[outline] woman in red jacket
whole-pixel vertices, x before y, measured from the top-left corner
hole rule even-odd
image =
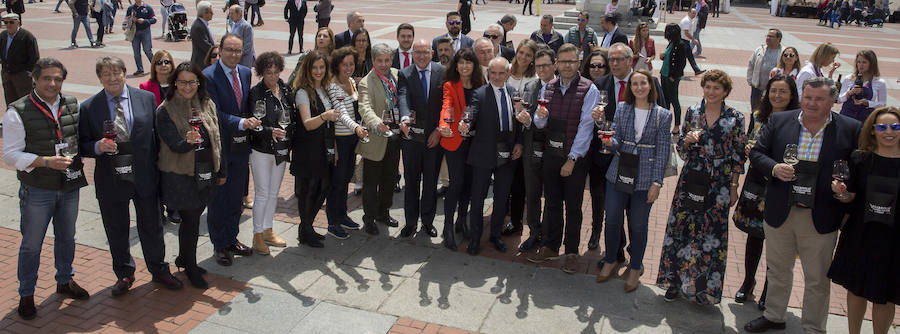
[[[469,140],[461,136],[458,128],[459,122],[463,120],[464,112],[472,97],[473,91],[484,84],[483,76],[475,52],[468,48],[458,50],[444,74],[443,103],[439,125],[442,137],[440,142],[447,160],[449,179],[449,188],[445,198],[444,205],[445,223],[443,231],[443,244],[447,249],[457,250],[454,225],[463,230],[463,237],[468,237],[465,219],[468,212],[469,193],[471,181],[471,170],[466,163],[469,150]],[[458,209],[458,220],[454,220],[454,213]]]
[[[161,97],[166,96],[166,93],[169,88],[169,79],[175,67],[172,56],[165,50],[159,50],[154,55],[152,59],[150,73],[150,79],[140,84],[138,88],[153,93],[156,99],[156,105],[161,104]]]

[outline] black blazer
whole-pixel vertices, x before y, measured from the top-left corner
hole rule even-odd
[[[627,36],[623,33],[621,32],[621,28],[617,27],[613,32],[612,38],[609,45],[611,46],[612,45],[619,42],[623,43],[627,46],[629,43]],[[604,37],[600,38],[600,44],[605,38],[605,34]]]
[[[339,34],[335,35],[335,49],[338,49],[344,46],[350,45],[352,37],[350,32],[351,31],[347,30]]]
[[[301,8],[297,8],[295,1],[291,0],[287,0],[284,9],[284,17],[290,25],[295,25],[299,24],[303,21],[307,14],[308,9],[307,8],[306,1],[301,1]]]
[[[515,51],[511,48],[501,45],[500,46],[500,55],[504,58],[511,62],[512,62],[514,57],[515,57]]]
[[[675,40],[669,62],[669,77],[676,79],[680,78],[684,76],[684,69],[686,65],[687,58],[686,49],[684,44],[680,40],[676,41]]]
[[[616,100],[617,96],[615,92],[615,77],[610,73],[597,79],[594,83],[598,90],[606,91],[609,100],[604,112],[606,120],[614,120],[616,109]],[[655,77],[653,77],[657,92],[657,99],[656,104],[660,106],[667,106],[666,102],[659,80]],[[611,162],[611,155],[603,154],[592,154],[592,160],[597,164],[603,165]],[[601,149],[599,139],[593,135],[590,147],[589,152],[594,152]]]
[[[36,62],[40,57],[38,45],[34,36],[28,31],[20,27],[16,34],[14,35],[9,49],[8,54],[4,55],[9,34],[7,30],[0,31],[0,61],[3,69],[11,73],[16,73],[24,71],[30,72]]]
[[[79,114],[79,150],[81,157],[94,157],[97,163],[93,174],[97,200],[124,200],[136,195],[143,198],[156,196],[158,190],[159,174],[157,163],[159,147],[158,139],[155,129],[155,97],[152,93],[133,87],[127,86],[133,121],[130,136],[130,141],[133,151],[135,184],[134,188],[119,186],[112,176],[114,175],[111,156],[103,154],[97,155],[94,150],[95,143],[103,138],[103,121],[114,119],[108,104],[106,91],[103,90],[81,103]]]
[[[392,50],[392,67],[397,69],[401,69],[401,65],[400,54],[399,48]],[[410,66],[414,65],[412,59],[412,50],[411,48],[408,52],[410,53]]]
[[[814,208],[812,209],[813,223],[817,231],[822,234],[830,233],[838,229],[846,207],[833,198],[833,193],[830,186],[832,179],[831,174],[833,162],[840,159],[849,161],[851,153],[856,149],[861,125],[857,120],[831,112],[833,121],[824,128],[822,148],[817,163],[819,168],[815,190]],[[797,144],[802,129],[798,118],[800,110],[772,113],[768,122],[763,128],[756,144],[750,152],[751,166],[770,176],[775,165],[781,162],[786,144]],[[765,216],[766,223],[774,227],[779,227],[784,223],[790,210],[790,183],[771,177],[767,186]]]
[[[206,24],[202,22],[202,19],[198,17],[194,21],[190,30],[190,34],[192,47],[191,62],[194,67],[202,70],[205,66],[204,65],[205,56],[215,43],[215,42],[210,35],[210,32]]]
[[[497,167],[497,144],[500,131],[500,119],[495,96],[492,85],[488,83],[478,88],[473,92],[472,103],[474,110],[472,125],[476,133],[472,138],[467,163],[472,166],[492,169]],[[515,119],[515,112],[511,107],[509,111],[511,116],[511,134],[507,141],[510,145],[522,143],[521,124]],[[515,88],[507,84],[505,88],[509,97],[515,92]]]
[[[429,82],[428,100],[425,99],[425,92],[422,91],[418,69],[414,63],[398,72],[399,108],[401,116],[410,116],[410,109],[417,111],[416,118],[417,126],[425,129],[425,136],[430,135],[431,131],[436,131],[438,124],[443,103],[443,75],[445,67],[438,63],[432,61]]]

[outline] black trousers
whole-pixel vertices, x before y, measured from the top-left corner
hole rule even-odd
[[[522,15],[525,15],[525,9],[527,8],[529,12],[528,16],[529,15],[533,15],[533,1],[535,0],[524,0]]]
[[[471,30],[471,15],[470,10],[464,10],[459,13],[461,17],[462,24],[461,25],[461,33],[465,35],[467,35]]]
[[[399,167],[400,149],[400,144],[399,139],[389,139],[384,155],[381,161],[376,161],[363,159],[363,208],[364,212],[363,219],[364,223],[372,223],[376,220],[388,221],[389,215],[389,211],[392,205],[393,190],[397,177]]]
[[[543,194],[544,179],[542,169],[543,161],[532,157],[523,156],[523,160],[526,200],[526,221],[530,231],[530,235],[539,237],[542,233],[541,223],[542,205],[541,201]]]
[[[183,221],[179,225],[179,233],[178,237],[179,243],[179,256],[187,269],[191,270],[197,267],[197,259],[196,254],[199,232],[199,220],[205,207],[195,209],[178,211]]]
[[[98,43],[102,43],[103,41],[104,34],[106,29],[106,25],[104,24],[103,23],[103,13],[101,10],[99,13],[98,11],[97,22],[98,28],[96,33],[97,37],[96,40]]]
[[[523,162],[524,158],[520,158],[520,159],[509,162],[514,164],[514,169],[513,180],[510,193],[508,206],[511,223],[515,226],[522,226],[525,210],[526,195],[524,169]]]
[[[443,150],[446,156],[449,182],[449,186],[444,201],[444,229],[443,233],[445,237],[454,234],[454,224],[466,224],[466,220],[468,216],[468,210],[471,197],[472,173],[472,167],[466,163],[469,151],[469,140],[462,143],[455,151]],[[458,213],[457,219],[454,219],[454,213]]]
[[[130,223],[129,202],[133,202],[136,210],[137,230],[146,264],[149,271],[155,275],[169,273],[168,265],[164,260],[165,253],[164,232],[160,217],[158,196],[154,195],[146,198],[136,196],[119,200],[108,199],[99,201],[99,206],[105,232],[107,236],[112,260],[113,269],[118,279],[133,276],[135,271],[135,263],[130,253]],[[131,188],[135,185],[126,185]]]
[[[326,213],[329,226],[336,226],[349,219],[347,203],[348,197],[347,189],[353,174],[356,163],[356,156],[355,149],[359,138],[355,135],[348,136],[335,136],[337,156],[337,164],[330,174],[330,188],[326,202]]]
[[[328,193],[329,183],[329,177],[298,177],[295,181],[295,193],[298,198],[298,209],[300,217],[300,231],[303,233],[312,229],[312,225],[315,218],[322,206]]]
[[[545,219],[542,225],[543,231],[542,246],[558,251],[563,242],[563,231],[565,231],[565,254],[577,254],[580,241],[581,223],[583,216],[581,209],[586,178],[588,161],[582,160],[576,162],[571,175],[563,178],[559,173],[567,158],[545,155],[542,168],[544,180],[544,186],[546,202],[545,207]],[[565,215],[562,213],[565,208]]]
[[[405,183],[404,192],[404,209],[406,225],[415,227],[420,215],[422,224],[426,226],[432,226],[436,211],[437,196],[436,192],[441,160],[443,153],[440,147],[427,148],[425,143],[411,140],[405,140],[401,143]]]
[[[514,165],[511,161],[503,165],[492,168],[487,168],[472,166],[472,194],[471,205],[469,213],[470,239],[477,246],[483,233],[483,212],[484,202],[487,196],[488,190],[491,184],[491,176],[493,176],[493,208],[490,220],[490,237],[500,237],[505,216],[507,201],[511,188],[513,177]]]
[[[605,176],[609,167],[611,160],[611,155],[605,155],[602,163],[595,162],[591,163],[588,170],[590,191],[592,202],[592,228],[596,230],[591,233],[598,235],[602,232],[605,212],[605,202],[606,180]],[[623,227],[620,237],[621,243],[617,252],[617,259],[620,263],[625,261],[624,250],[625,249],[626,237],[625,229]],[[626,208],[626,216],[630,218],[630,208]],[[597,151],[593,154],[600,154]]]
[[[303,48],[303,40],[304,22],[302,18],[299,22],[289,22],[289,30],[288,51],[290,52],[292,51],[295,32],[298,37],[298,46],[301,52]]]

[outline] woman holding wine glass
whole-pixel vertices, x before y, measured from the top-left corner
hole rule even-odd
[[[836,163],[836,177],[831,186],[839,201],[849,205],[849,216],[843,225],[828,276],[835,283],[847,289],[848,326],[850,333],[859,333],[868,302],[872,302],[872,321],[873,333],[886,333],[890,330],[895,314],[895,305],[900,302],[900,291],[897,284],[900,279],[900,217],[897,213],[898,206],[897,201],[900,187],[900,110],[895,107],[881,107],[872,112],[863,124],[859,139],[859,148],[851,155],[848,174]]]
[[[298,126],[293,140],[292,155],[291,174],[295,176],[295,194],[298,199],[300,219],[299,242],[311,247],[322,248],[324,237],[314,231],[312,223],[325,200],[329,187],[329,173],[335,162],[335,122],[340,114],[333,106],[326,90],[330,79],[330,71],[327,56],[319,51],[312,51],[306,55],[301,63],[298,85],[294,87],[296,105],[299,112],[302,126]]]
[[[442,137],[440,143],[446,157],[450,184],[444,202],[444,213],[443,246],[451,250],[457,250],[455,235],[457,227],[463,231],[463,236],[467,237],[467,225],[464,220],[468,214],[468,206],[470,198],[470,187],[472,180],[471,168],[466,163],[468,156],[470,141],[459,133],[459,126],[467,106],[470,105],[474,90],[484,84],[484,78],[475,53],[471,48],[464,48],[457,51],[447,68],[444,75],[443,92],[443,105],[439,125],[440,133]],[[454,220],[454,213],[458,212],[458,216]]]
[[[762,253],[765,236],[763,231],[766,187],[770,176],[751,165],[748,170],[738,202],[733,214],[732,219],[736,227],[747,234],[745,250],[744,269],[745,276],[743,282],[735,296],[735,302],[744,303],[753,292],[756,282],[755,277]],[[758,110],[753,113],[749,126],[748,143],[744,150],[748,156],[762,129],[772,114],[788,110],[799,109],[799,98],[794,80],[790,77],[779,74],[774,76],[768,81]],[[767,282],[758,298],[758,307],[764,310],[767,288]]]
[[[863,123],[876,107],[885,106],[887,95],[886,81],[881,78],[877,58],[875,52],[871,50],[861,50],[856,55],[853,75],[848,76],[841,81],[841,90],[838,99],[838,103],[842,103],[841,114],[858,120]]]
[[[631,208],[628,221],[631,246],[631,260],[626,276],[624,289],[626,293],[637,289],[640,276],[644,273],[643,259],[647,241],[649,216],[653,204],[659,195],[671,148],[671,137],[670,132],[672,113],[655,104],[658,94],[652,75],[646,70],[641,69],[633,72],[629,77],[623,101],[617,107],[612,129],[613,135],[602,140],[604,146],[620,153],[613,157],[607,173],[605,204],[606,212],[606,250],[618,249],[624,223],[625,209]],[[597,277],[598,282],[605,282],[614,275],[622,264],[618,262],[616,252],[607,252],[603,262],[603,266]]]
[[[170,86],[175,88],[167,91],[166,98],[156,111],[156,129],[161,142],[158,163],[160,174],[161,199],[167,208],[177,210],[182,218],[182,222],[179,226],[179,254],[174,262],[177,267],[185,269],[185,273],[192,285],[197,288],[204,289],[209,285],[202,276],[207,271],[197,265],[196,252],[200,217],[214,194],[217,185],[224,185],[227,164],[222,163],[223,155],[215,105],[207,94],[205,76],[188,62],[183,62],[176,67],[170,81]]]
[[[255,59],[254,69],[257,76],[263,79],[249,91],[249,104],[255,106],[254,113],[261,109],[261,113],[255,116],[262,122],[258,131],[251,131],[250,137],[251,151],[249,160],[254,183],[253,230],[253,238],[252,249],[262,255],[270,254],[269,246],[285,247],[287,242],[272,231],[273,221],[278,199],[278,195],[286,166],[289,159],[290,137],[289,132],[293,132],[293,125],[296,112],[289,87],[279,78],[284,68],[284,58],[275,52],[264,52]]]
[[[666,289],[665,301],[673,301],[682,293],[698,304],[717,304],[721,300],[726,264],[729,208],[736,203],[738,198],[738,179],[744,168],[746,143],[743,114],[726,104],[724,100],[731,92],[732,82],[728,75],[720,70],[712,70],[705,73],[701,81],[704,97],[700,103],[688,109],[685,114],[686,123],[676,146],[678,153],[685,162],[678,179],[664,239],[657,285]],[[686,125],[696,123],[692,128]]]

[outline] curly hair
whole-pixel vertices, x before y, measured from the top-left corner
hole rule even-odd
[[[281,55],[276,52],[272,51],[268,51],[261,54],[257,57],[254,63],[254,69],[257,76],[263,76],[266,70],[274,66],[277,72],[282,72],[284,69],[284,59]]]
[[[354,65],[358,63],[359,53],[353,47],[349,46],[344,46],[334,51],[331,55],[331,71],[335,77],[337,76],[340,71],[340,66],[344,59],[348,56],[352,56]]]
[[[702,77],[700,86],[703,87],[705,86],[707,82],[713,82],[721,84],[726,93],[724,98],[727,98],[733,88],[731,79],[725,72],[721,70],[716,69],[706,72]]]

